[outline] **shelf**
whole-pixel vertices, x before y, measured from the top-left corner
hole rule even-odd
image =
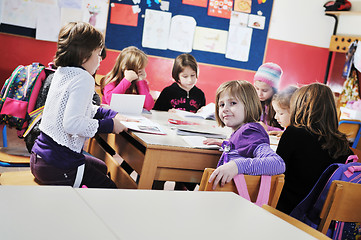
[[[344,15],[361,15],[361,11],[325,11],[325,14],[333,15],[337,16]]]

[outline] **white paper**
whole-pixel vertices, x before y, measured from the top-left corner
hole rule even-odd
[[[185,117],[196,117],[200,118],[205,119],[209,117],[214,116],[215,112],[215,104],[213,103],[209,103],[209,104],[201,108],[201,111],[194,113],[182,110],[176,109],[175,111],[177,115],[184,118]]]
[[[70,22],[73,22],[82,21],[83,17],[83,12],[81,9],[69,8],[61,8],[60,19],[61,22],[61,26],[63,26]]]
[[[171,27],[170,31],[168,44],[168,48],[172,50],[181,52],[186,53],[188,53],[192,51],[192,47],[194,34],[196,26],[196,20],[192,17],[180,15],[179,15],[172,17],[171,23]]]
[[[207,145],[202,142],[207,139],[206,137],[198,136],[182,136],[183,140],[190,146],[194,148],[214,149],[219,149],[221,148],[217,145]]]
[[[121,114],[131,120],[137,120],[135,121],[121,121],[121,123],[129,129],[135,131],[154,134],[166,135],[166,132],[162,129],[161,125],[150,120],[145,117],[140,115],[136,116],[132,115],[127,115]]]
[[[57,42],[60,29],[61,25],[60,24],[60,8],[56,5],[39,4],[39,9],[42,13],[38,15],[37,21],[36,32],[36,39]]]
[[[250,27],[263,30],[265,26],[265,16],[251,15],[249,17],[248,27]]]
[[[198,50],[210,52],[212,52],[224,54],[226,51],[226,46],[228,33],[227,31],[209,28],[200,27],[196,27],[194,38],[193,47],[193,49]]]
[[[161,1],[160,9],[164,11],[169,11],[169,5],[170,5],[169,1],[163,1],[165,0]]]
[[[110,105],[111,109],[118,112],[122,114],[135,115],[141,115],[143,108],[143,107],[145,100],[145,95],[129,94],[112,94]]]
[[[32,28],[36,28],[37,11],[36,10],[37,3],[34,3],[30,1],[24,0],[3,0],[1,19],[2,23],[14,25],[23,27]]]
[[[171,12],[166,12],[148,9],[146,9],[145,14],[144,26],[142,40],[142,46],[145,47],[157,49],[161,49],[166,50],[168,46],[168,40],[170,28],[171,18]]]
[[[241,26],[231,25],[230,25],[227,45],[227,49],[225,57],[231,59],[239,61],[247,62],[249,58],[249,55],[251,44],[253,29],[251,28]]]

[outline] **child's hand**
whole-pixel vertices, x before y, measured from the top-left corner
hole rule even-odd
[[[223,142],[223,140],[221,139],[208,138],[204,140],[203,143],[203,144],[208,145],[217,145],[221,147]]]
[[[121,132],[126,131],[127,129],[121,122],[114,117],[113,120],[113,133],[118,134]]]
[[[125,69],[124,74],[125,79],[126,79],[130,82],[135,81],[133,80],[138,80],[138,76],[136,72],[132,70],[126,70]]]
[[[233,161],[231,161],[217,168],[211,175],[209,179],[209,183],[210,183],[214,180],[213,186],[213,190],[215,190],[219,182],[221,182],[220,183],[222,187],[227,183],[231,181],[238,173],[238,168],[235,162]]]
[[[176,109],[172,108],[173,109],[169,109],[168,112],[171,113],[176,113]]]
[[[273,135],[279,138],[282,136],[283,132],[284,131],[269,131],[268,133],[269,135]]]
[[[138,71],[139,80],[143,80],[146,79],[147,74],[146,73],[145,69],[142,69]]]

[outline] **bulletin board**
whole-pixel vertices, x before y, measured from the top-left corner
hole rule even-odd
[[[108,19],[106,31],[106,47],[109,49],[121,50],[126,47],[133,45],[143,50],[146,54],[160,57],[173,58],[184,52],[188,52],[194,56],[198,62],[222,66],[251,70],[256,70],[263,62],[267,40],[270,18],[273,4],[273,0],[250,0],[246,1],[232,0],[170,0],[166,1],[162,0],[110,0]],[[223,2],[231,2],[232,6],[232,10],[239,9],[239,4],[247,2],[251,5],[248,13],[243,12],[240,14],[249,16],[248,23],[245,29],[245,34],[249,34],[249,29],[251,29],[248,59],[244,60],[236,60],[226,57],[226,53],[222,52],[224,49],[217,52],[208,51],[201,46],[194,49],[195,43],[190,51],[178,51],[170,49],[164,46],[160,48],[152,46],[144,45],[144,41],[153,37],[148,34],[148,38],[143,38],[146,34],[145,22],[153,16],[147,13],[154,12],[158,13],[161,12],[165,13],[166,17],[185,16],[190,17],[194,19],[197,30],[204,30],[213,32],[221,32],[221,37],[226,36],[224,41],[227,41],[227,33],[230,32],[230,26],[231,20],[226,10],[216,16],[212,16],[211,7],[216,2]],[[255,27],[251,25],[252,18],[263,19],[260,26],[258,22],[253,22]],[[205,45],[202,38],[198,45]],[[168,9],[164,7],[164,3],[169,4]],[[242,31],[237,30],[238,34],[243,34]],[[198,31],[196,34],[201,34],[202,31]],[[184,34],[193,34],[187,32]],[[239,43],[233,43],[234,46]],[[167,24],[166,20],[163,24]],[[168,26],[172,30],[172,26]]]

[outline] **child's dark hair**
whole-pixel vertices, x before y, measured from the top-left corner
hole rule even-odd
[[[259,121],[262,113],[262,110],[260,101],[256,91],[253,85],[247,81],[243,80],[235,80],[233,81],[225,82],[220,85],[217,90],[216,95],[216,108],[215,115],[217,123],[222,127],[226,126],[221,120],[219,116],[219,101],[221,93],[227,93],[240,101],[244,105],[245,113],[245,118],[244,123],[255,122]]]
[[[180,82],[179,78],[179,74],[187,67],[189,67],[196,72],[197,78],[198,76],[198,65],[196,59],[190,54],[182,54],[178,56],[175,58],[172,71],[172,76],[175,81],[179,83]]]
[[[55,55],[54,62],[55,66],[80,66],[91,57],[93,51],[99,48],[104,48],[104,38],[103,34],[88,23],[84,22],[71,22],[61,28],[58,38],[58,43],[57,50]]]

